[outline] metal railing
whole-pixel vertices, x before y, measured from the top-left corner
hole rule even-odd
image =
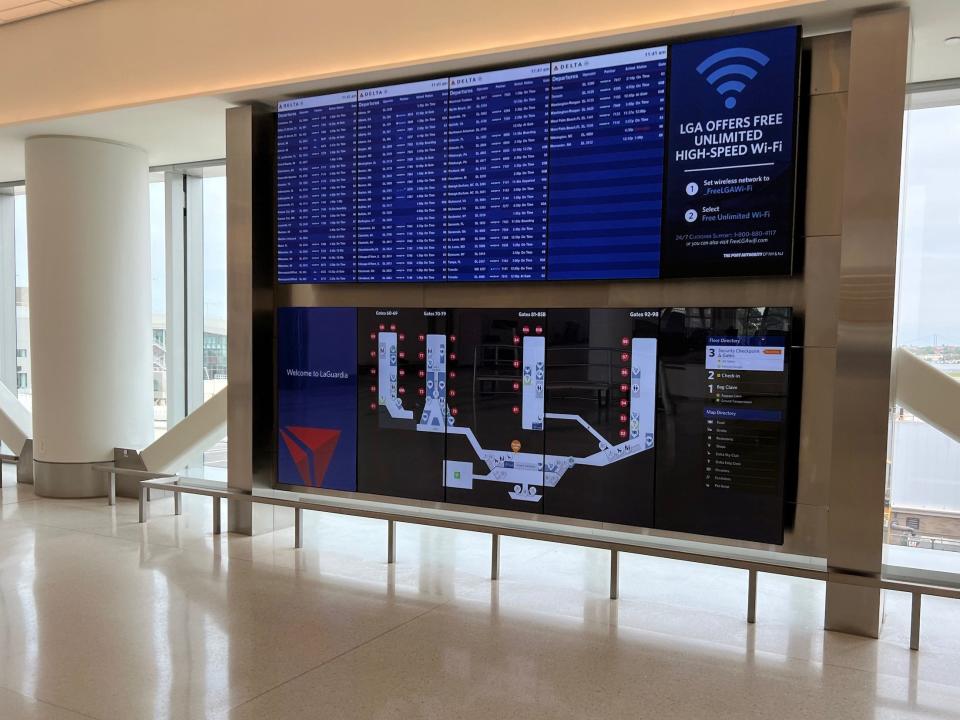
[[[482,521],[468,517],[434,516],[392,506],[385,508],[371,502],[322,496],[298,496],[249,493],[213,485],[201,485],[194,480],[178,477],[158,478],[140,481],[139,502],[139,523],[149,521],[150,490],[165,490],[174,493],[174,515],[182,514],[181,493],[212,497],[213,535],[222,534],[221,499],[293,508],[295,513],[294,548],[303,548],[303,511],[308,510],[383,520],[387,522],[387,563],[396,562],[396,526],[398,522],[485,533],[491,536],[491,580],[500,579],[500,537],[506,536],[601,549],[610,552],[609,598],[619,598],[619,553],[627,553],[744,570],[748,573],[746,622],[756,623],[758,574],[765,573],[909,593],[912,599],[910,649],[919,650],[922,596],[926,595],[960,599],[960,587],[939,586],[908,580],[896,580],[852,574],[827,568],[821,569],[803,564],[746,559],[721,551],[707,552],[658,544],[645,537],[633,542],[600,536],[571,526],[555,532],[512,524],[505,518],[485,517]],[[143,471],[124,470],[110,466],[110,470],[124,474],[141,475]]]
[[[118,467],[112,464],[105,463],[92,466],[93,470],[108,474],[108,492],[107,494],[108,506],[112,506],[116,504],[116,485],[117,475],[121,475],[148,480],[161,478],[159,479],[175,478],[177,475],[166,473],[158,473],[145,470]],[[175,493],[175,501],[179,506],[180,500],[179,493]]]

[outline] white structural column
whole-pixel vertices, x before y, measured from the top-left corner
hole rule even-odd
[[[94,463],[112,460],[114,447],[143,448],[153,439],[152,396],[151,284],[149,230],[148,165],[146,153],[137,148],[96,139],[41,135],[26,142],[26,181],[29,195],[28,222],[31,340],[32,348],[35,491],[47,497],[82,497],[106,494],[106,479],[90,467]]]

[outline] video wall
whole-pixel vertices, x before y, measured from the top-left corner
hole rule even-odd
[[[783,537],[784,487],[790,464],[788,456],[792,314],[790,308],[466,309],[289,307],[278,309],[278,483],[495,508],[780,544]]]
[[[799,27],[785,28],[346,91],[280,102],[277,117],[277,280],[282,283],[413,282],[577,280],[788,274],[792,271],[798,86]]]

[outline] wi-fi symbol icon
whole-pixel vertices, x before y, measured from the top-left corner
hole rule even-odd
[[[767,55],[754,49],[745,47],[735,47],[719,51],[704,59],[696,68],[698,73],[705,76],[708,83],[725,99],[724,104],[728,110],[736,106],[737,101],[736,97],[746,88],[747,81],[754,79],[758,73],[758,68],[745,62],[750,61],[761,68],[767,65],[770,59]]]

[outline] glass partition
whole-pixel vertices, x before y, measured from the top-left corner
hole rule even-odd
[[[203,363],[203,401],[207,401],[227,385],[227,284],[226,185],[225,166],[219,165],[204,168],[202,182],[203,206],[203,329],[202,349]],[[227,440],[224,438],[204,453],[203,464],[207,475],[226,468],[227,452]]]
[[[166,207],[165,186],[163,173],[151,173],[149,189],[149,202],[151,261],[152,332],[153,344],[153,395],[155,436],[159,437],[167,430],[167,379],[166,333],[167,329],[166,314],[166,230],[165,213]]]
[[[32,409],[32,385],[29,314],[29,284],[27,238],[27,197],[23,185],[15,189],[14,199],[15,277],[16,316],[16,390],[18,398],[28,409]]]
[[[910,352],[927,363],[960,380],[960,189],[960,102],[928,104],[922,97],[913,97],[905,125],[895,345]],[[890,422],[887,506],[885,522],[886,564],[935,571],[960,572],[960,441],[927,423],[919,410],[895,406]]]

